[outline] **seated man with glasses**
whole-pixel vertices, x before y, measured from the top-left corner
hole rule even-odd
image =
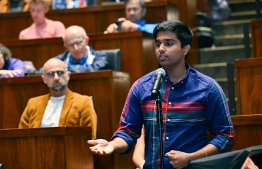
[[[89,38],[86,33],[86,31],[82,27],[73,25],[67,28],[63,37],[64,45],[67,50],[63,53],[58,55],[56,57],[64,62],[70,72],[82,72],[93,71],[102,70],[108,63],[106,54],[100,51],[97,51],[93,50],[89,45],[88,47]]]
[[[70,126],[87,126],[91,127],[92,133],[92,138],[96,139],[97,123],[97,116],[95,112],[92,99],[88,96],[81,95],[77,93],[71,91],[68,87],[68,82],[70,77],[70,73],[67,69],[64,63],[60,60],[55,58],[50,58],[44,65],[44,69],[42,77],[43,81],[47,86],[50,90],[50,94],[48,94],[32,98],[28,102],[26,107],[20,119],[19,128],[30,128],[47,127]]]

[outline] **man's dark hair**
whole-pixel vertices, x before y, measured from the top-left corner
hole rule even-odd
[[[139,0],[140,2],[140,6],[143,8],[145,8],[145,1],[143,0]],[[125,0],[124,5],[126,7],[127,2],[134,1],[132,0]]]
[[[0,45],[0,50],[3,55],[3,57],[6,65],[6,62],[7,64],[12,55],[11,51],[5,46],[1,44]]]
[[[193,38],[193,34],[190,28],[183,22],[175,20],[168,20],[170,21],[165,21],[156,26],[153,31],[153,36],[156,41],[157,32],[164,32],[169,31],[175,33],[178,39],[181,43],[181,48],[182,48],[187,45],[189,45],[191,46]]]

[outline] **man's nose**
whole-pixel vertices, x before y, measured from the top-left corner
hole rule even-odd
[[[73,47],[75,50],[78,50],[79,46],[78,48],[77,44],[74,44]]]
[[[54,79],[59,79],[59,77],[57,73],[54,74]]]
[[[162,43],[159,47],[159,51],[160,53],[164,53],[165,52],[165,48],[163,44]]]
[[[135,14],[135,11],[134,10],[130,10],[130,14],[133,15]]]

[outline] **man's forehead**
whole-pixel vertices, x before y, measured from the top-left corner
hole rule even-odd
[[[139,0],[133,0],[128,2],[127,1],[126,7],[129,8],[141,7],[140,2]]]
[[[175,32],[167,31],[159,31],[156,35],[156,39],[157,41],[160,37],[166,39],[177,39],[177,36]]]
[[[65,42],[68,43],[74,43],[75,42],[83,39],[83,34],[82,36],[80,35],[72,35],[70,36],[66,36],[65,38]]]
[[[47,62],[44,68],[44,71],[47,72],[59,70],[65,70],[66,68],[63,62],[59,60],[51,60]]]

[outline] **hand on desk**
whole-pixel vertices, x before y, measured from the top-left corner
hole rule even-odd
[[[22,71],[20,70],[0,70],[0,74],[3,75],[7,75],[12,78],[13,77],[18,76],[16,75],[21,74]]]

